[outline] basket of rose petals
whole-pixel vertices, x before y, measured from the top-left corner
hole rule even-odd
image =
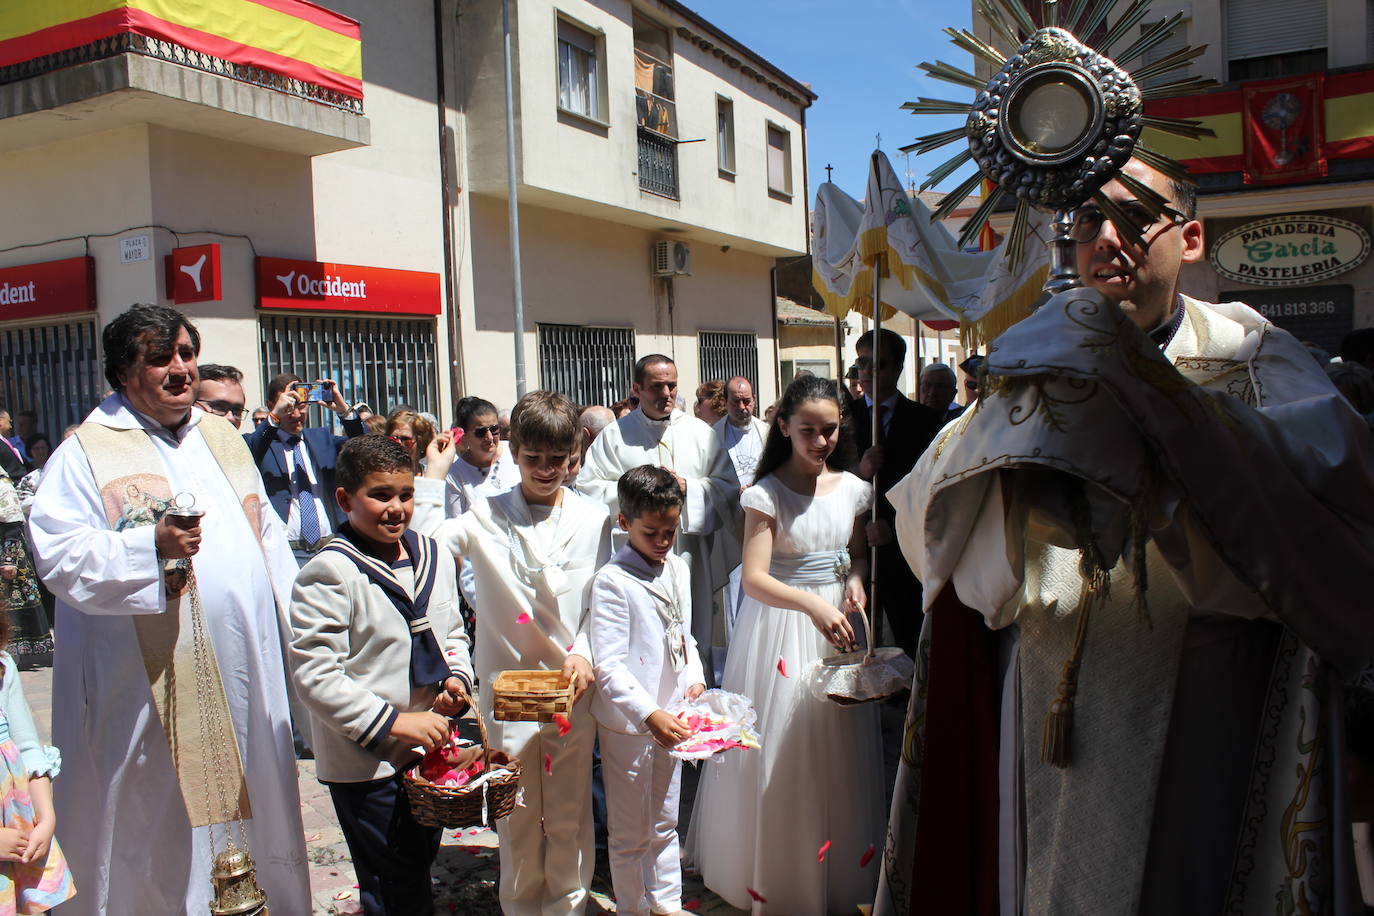
[[[491,750],[485,727],[479,713],[475,713],[481,738],[480,745],[461,738],[455,728],[446,744],[425,754],[422,759],[405,771],[403,781],[414,819],[424,826],[453,828],[495,825],[495,821],[510,814],[516,805],[522,768],[519,760],[503,752]]]
[[[692,730],[692,735],[672,748],[669,753],[676,759],[695,761],[712,758],[724,751],[734,748],[757,749],[761,746],[753,731],[756,714],[751,701],[747,697],[717,689],[704,691],[696,700],[680,699],[670,704],[666,711],[681,718]]]

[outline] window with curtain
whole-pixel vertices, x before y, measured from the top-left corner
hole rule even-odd
[[[601,121],[600,86],[596,36],[564,20],[558,19],[559,105],[563,110]]]
[[[717,97],[717,126],[718,166],[720,171],[732,174],[736,172],[733,102],[727,98]]]
[[[767,165],[768,185],[770,192],[790,196],[792,191],[790,132],[769,123],[767,127]]]

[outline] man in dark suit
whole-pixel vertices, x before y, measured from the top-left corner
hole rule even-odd
[[[350,409],[332,380],[325,380],[320,387],[332,398],[326,401],[310,401],[300,396],[300,376],[289,372],[272,378],[267,388],[267,402],[271,407],[269,417],[244,437],[262,476],[270,503],[285,523],[291,546],[302,564],[329,540],[346,518],[334,499],[337,449],[350,437],[363,434],[365,425]],[[329,428],[305,426],[311,404],[327,407],[340,416],[346,437],[335,436]]]
[[[876,609],[885,614],[898,645],[914,658],[922,620],[921,587],[903,557],[892,533],[895,511],[884,495],[893,485],[905,477],[944,424],[944,412],[907,399],[896,390],[906,353],[906,343],[897,333],[884,329],[862,336],[857,343],[859,379],[864,395],[853,403],[853,427],[861,456],[855,473],[875,483],[878,521],[868,524],[867,532],[870,544],[877,546],[875,577]],[[881,427],[874,446],[872,416],[874,399],[879,405]]]

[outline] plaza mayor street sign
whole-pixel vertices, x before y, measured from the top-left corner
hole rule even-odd
[[[1314,284],[1348,271],[1362,263],[1370,253],[1371,241],[1369,233],[1357,223],[1322,215],[1286,215],[1260,219],[1238,227],[1224,234],[1213,244],[1209,258],[1214,269],[1224,278],[1253,285],[1278,287]]]

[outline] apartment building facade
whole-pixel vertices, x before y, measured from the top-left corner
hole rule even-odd
[[[202,359],[242,368],[250,403],[279,370],[338,379],[346,397],[384,408],[404,403],[448,418],[455,398],[471,392],[509,407],[515,397],[511,251],[508,240],[501,3],[452,0],[389,3],[225,0],[215,11],[179,0],[115,0],[97,17],[72,0],[22,0],[0,12],[0,397],[12,409],[36,408],[49,435],[82,418],[107,387],[100,370],[99,330],[133,302],[162,302],[185,310],[203,334]],[[815,96],[682,6],[653,0],[607,4],[511,0],[517,183],[520,205],[528,387],[556,387],[585,402],[623,396],[635,355],[675,353],[685,386],[730,370],[752,374],[765,389],[776,385],[770,270],[775,256],[805,251],[804,110]]]

